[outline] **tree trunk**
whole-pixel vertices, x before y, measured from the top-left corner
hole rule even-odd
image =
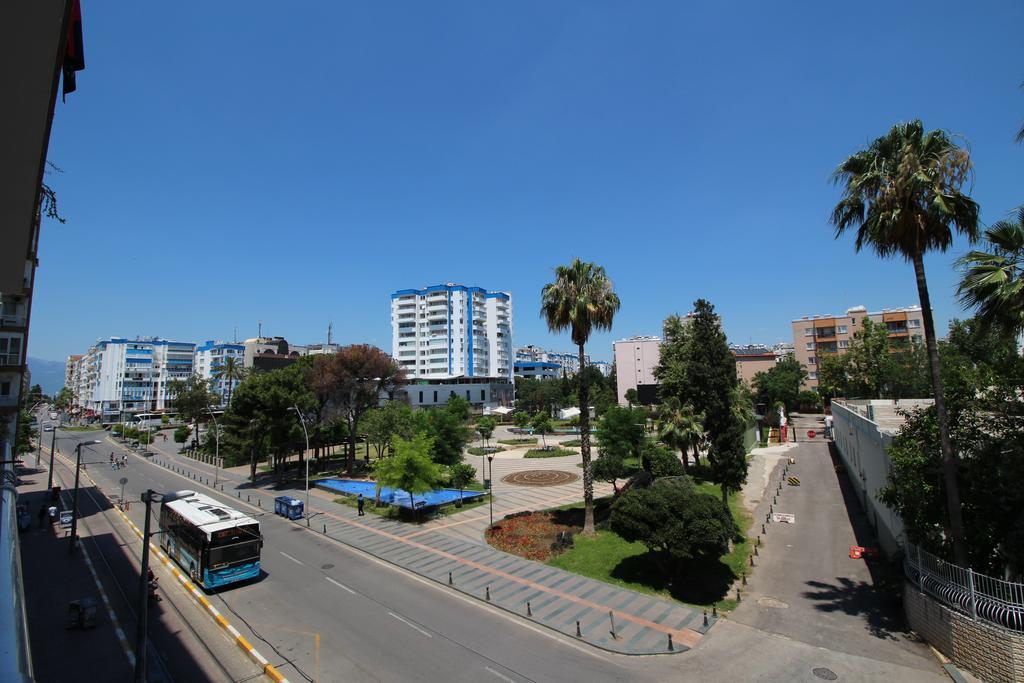
[[[349,441],[346,458],[346,471],[350,473],[354,466],[356,447],[356,416],[353,415],[349,417]]]
[[[944,400],[944,394],[932,312],[924,268],[922,254],[915,254],[913,261],[924,324],[925,338],[933,390],[936,413],[940,435],[940,449],[942,454],[944,480],[952,543],[955,561],[962,567],[969,567],[969,559],[965,543],[962,513],[958,482],[958,459],[953,447],[949,432],[948,417]]]
[[[588,404],[588,387],[585,372],[585,364],[584,345],[579,343],[579,388],[578,392],[580,415],[580,435],[584,493],[585,513],[583,533],[590,535],[595,534],[593,491],[593,477],[590,446],[590,422]]]
[[[688,469],[689,465],[688,460],[688,450],[686,446],[684,446],[680,449],[681,451],[681,457],[684,473],[688,473]]]

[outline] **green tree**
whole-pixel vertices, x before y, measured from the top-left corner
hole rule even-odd
[[[23,406],[18,413],[17,428],[14,449],[15,455],[20,455],[32,452],[33,448],[32,441],[38,438],[38,432],[36,428],[32,426],[32,421],[33,417],[29,410],[32,404],[24,401]],[[6,420],[1,421],[6,425]]]
[[[979,320],[987,325],[1001,328],[1012,334],[1020,334],[1024,329],[1024,205],[1017,210],[1016,219],[998,221],[985,231],[986,249],[972,251],[959,259],[958,263],[962,269],[962,278],[958,288],[958,295],[965,308],[974,308]]]
[[[524,428],[528,426],[532,420],[530,413],[523,411],[518,411],[513,414],[513,421],[516,426],[520,428]]]
[[[647,444],[643,450],[642,455],[643,468],[655,479],[667,477],[676,477],[685,475],[686,471],[673,450],[657,444]]]
[[[670,397],[664,400],[658,411],[658,420],[657,425],[658,439],[669,447],[679,450],[681,455],[681,460],[684,470],[688,467],[689,452],[693,452],[695,463],[699,464],[700,454],[700,448],[704,442],[706,437],[703,426],[704,414],[695,413],[692,406],[680,404],[677,398]]]
[[[493,417],[486,416],[476,421],[475,427],[481,438],[482,444],[486,447],[497,425]]]
[[[603,267],[574,258],[570,266],[560,266],[555,269],[555,281],[544,286],[541,295],[541,314],[551,331],[555,332],[570,329],[573,342],[577,345],[580,371],[579,375],[578,401],[581,415],[580,432],[585,512],[583,533],[594,534],[593,483],[590,444],[589,401],[586,365],[585,345],[594,329],[610,331],[614,317],[620,306],[619,297],[614,293],[612,284]]]
[[[470,402],[458,394],[451,394],[444,407],[446,411],[464,423],[468,421],[470,416]]]
[[[553,428],[552,420],[549,415],[543,412],[540,412],[535,415],[531,421],[531,425],[535,434],[540,434],[543,443],[543,447],[547,448],[545,435],[551,432]]]
[[[446,408],[435,408],[416,411],[413,418],[414,431],[429,437],[432,443],[431,456],[437,464],[450,467],[462,462],[464,450],[470,439],[471,433],[461,416],[463,411],[457,406],[452,411]]]
[[[64,387],[53,397],[53,406],[56,411],[64,412],[69,411],[76,401],[76,398],[73,390],[68,387]]]
[[[186,425],[181,425],[174,430],[173,435],[173,440],[177,443],[182,444],[186,443],[192,431],[190,427]],[[131,428],[128,428],[124,433],[125,438],[131,438],[128,432]]]
[[[221,363],[213,368],[213,377],[218,380],[227,383],[227,395],[225,405],[229,406],[231,401],[232,393],[237,383],[244,379],[246,372],[242,360],[234,356],[227,356]]]
[[[449,474],[451,485],[457,488],[460,494],[459,503],[461,507],[462,501],[462,496],[465,486],[474,480],[476,475],[476,469],[467,463],[459,463],[450,467]]]
[[[659,362],[653,373],[659,383],[659,395],[662,400],[669,397],[674,397],[682,403],[686,403],[685,398],[690,393],[687,374],[691,353],[690,316],[684,318],[674,314],[667,317],[663,324],[662,344],[659,348]]]
[[[620,492],[617,483],[617,479],[628,479],[640,466],[628,467],[623,458],[613,451],[606,451],[601,449],[597,458],[593,462],[593,475],[596,480],[612,484],[614,496],[618,496]]]
[[[920,120],[894,125],[890,131],[844,161],[833,174],[834,181],[843,187],[843,195],[833,212],[831,222],[835,225],[837,238],[850,230],[856,230],[855,248],[871,247],[881,258],[900,256],[914,265],[921,308],[942,453],[950,531],[957,563],[967,564],[967,552],[958,482],[958,459],[950,438],[932,310],[923,261],[924,253],[931,251],[945,252],[952,243],[955,231],[973,243],[978,237],[978,206],[962,189],[971,176],[972,166],[968,152],[954,143],[948,134],[940,130],[926,132]]]
[[[635,388],[630,388],[624,393],[624,397],[627,403],[630,408],[639,403],[638,394]]]
[[[360,422],[359,430],[366,435],[368,442],[374,446],[378,458],[383,457],[384,453],[391,445],[393,437],[411,438],[413,434],[413,417],[411,408],[406,404],[400,401],[389,401],[381,407],[371,409],[364,414]]]
[[[784,404],[787,410],[792,411],[797,409],[801,384],[807,376],[806,370],[793,355],[789,355],[766,371],[758,372],[752,380],[752,385],[755,392],[757,402],[770,406],[780,402]]]
[[[423,434],[418,434],[409,440],[396,438],[394,442],[394,454],[390,457],[376,460],[373,467],[378,487],[383,486],[404,491],[409,495],[411,508],[415,511],[414,495],[429,492],[436,487],[441,477],[441,470],[430,457],[433,445],[430,438]]]
[[[689,477],[657,478],[649,488],[632,488],[618,497],[613,505],[610,520],[611,529],[625,540],[642,542],[651,552],[652,558],[664,575],[676,577],[683,561],[701,557],[718,557],[728,551],[729,542],[739,536],[739,531],[726,506],[708,494],[697,493]]]
[[[389,355],[375,347],[363,344],[345,346],[335,354],[327,357],[329,381],[327,390],[331,402],[347,420],[349,443],[346,468],[350,471],[354,465],[358,424],[361,417],[367,410],[379,405],[382,394],[394,394],[395,390],[406,383],[405,373]]]
[[[609,455],[624,461],[632,459],[639,465],[644,442],[647,414],[643,409],[617,406],[609,408],[597,424],[596,435],[601,456]]]
[[[197,375],[192,375],[184,380],[173,380],[167,384],[167,394],[172,397],[172,402],[175,410],[183,421],[193,423],[194,427],[193,435],[198,435],[198,424],[200,419],[208,415],[209,407],[217,402],[217,397],[210,392],[208,382]],[[194,447],[198,447],[197,442],[193,441]]]

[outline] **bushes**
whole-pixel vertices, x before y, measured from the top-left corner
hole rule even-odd
[[[497,443],[505,445],[515,446],[522,445],[533,445],[537,444],[538,440],[537,438],[511,438],[513,439],[497,440]]]
[[[534,449],[528,450],[524,456],[526,458],[540,458],[563,457],[577,454],[575,452],[570,450],[556,447],[551,447],[547,449]]]

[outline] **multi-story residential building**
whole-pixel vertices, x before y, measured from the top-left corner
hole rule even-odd
[[[268,371],[286,367],[300,358],[305,350],[290,346],[288,342],[282,337],[259,337],[244,340],[244,350],[243,360],[245,368],[257,371]]]
[[[449,283],[424,288],[398,290],[391,295],[392,355],[411,380],[438,381],[460,386],[446,391],[439,389],[438,397],[446,401],[449,393],[468,394],[473,405],[498,405],[509,392],[513,377],[512,328],[512,301],[510,293]],[[492,386],[467,388],[461,387],[465,380]],[[415,399],[419,395],[409,387],[410,402],[415,406],[422,404]]]
[[[795,357],[807,369],[808,377],[804,380],[803,389],[818,390],[818,375],[821,358],[830,354],[841,354],[846,352],[855,336],[863,327],[864,320],[869,319],[874,323],[886,325],[890,340],[900,343],[923,343],[923,325],[922,310],[920,306],[914,306],[870,312],[863,306],[856,306],[848,309],[845,315],[825,315],[807,316],[792,321]]]
[[[556,363],[559,367],[559,376],[572,377],[579,371],[579,358],[578,353],[568,352],[552,351],[531,345],[515,348],[515,358],[517,362],[533,362]],[[592,365],[589,355],[584,355],[584,360],[587,365]]]
[[[558,363],[541,361],[523,361],[517,360],[514,364],[514,371],[515,377],[520,378],[541,379],[539,380],[555,379],[561,377],[562,368]]]
[[[606,361],[594,361],[588,363],[589,366],[594,368],[598,370],[603,376],[608,377],[612,374],[613,364]]]
[[[617,381],[618,404],[627,405],[626,392],[631,389],[636,390],[639,403],[647,405],[658,403],[657,388],[658,383],[653,373],[659,362],[661,338],[656,336],[636,336],[614,342],[613,350]]]
[[[185,380],[193,374],[195,349],[195,343],[177,342],[153,338],[131,340],[124,338],[114,337],[98,341],[81,359],[79,372],[81,391],[78,398],[84,418],[98,417],[101,422],[108,423],[124,420],[137,413],[172,410],[173,393],[168,390],[168,385],[175,380]]]
[[[211,391],[219,396],[221,406],[226,405],[229,395],[233,393],[241,381],[237,379],[220,378],[216,376],[227,358],[235,358],[239,367],[244,367],[244,358],[245,346],[241,344],[209,340],[196,347],[195,354],[195,373],[210,383]]]
[[[762,345],[734,345],[730,347],[736,362],[737,379],[750,386],[755,375],[760,372],[765,372],[771,369],[779,359],[776,353],[772,348]]]

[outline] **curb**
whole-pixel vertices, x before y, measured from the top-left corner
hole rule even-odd
[[[207,613],[234,639],[236,645],[261,667],[263,673],[278,683],[288,683],[288,679],[282,674],[260,653],[255,649],[235,627],[231,625],[185,574],[178,569],[170,559],[157,545],[149,543],[150,550],[172,573],[195,600],[206,609]],[[86,470],[85,475],[135,533],[137,537],[142,538],[143,533],[113,501],[106,495]]]

